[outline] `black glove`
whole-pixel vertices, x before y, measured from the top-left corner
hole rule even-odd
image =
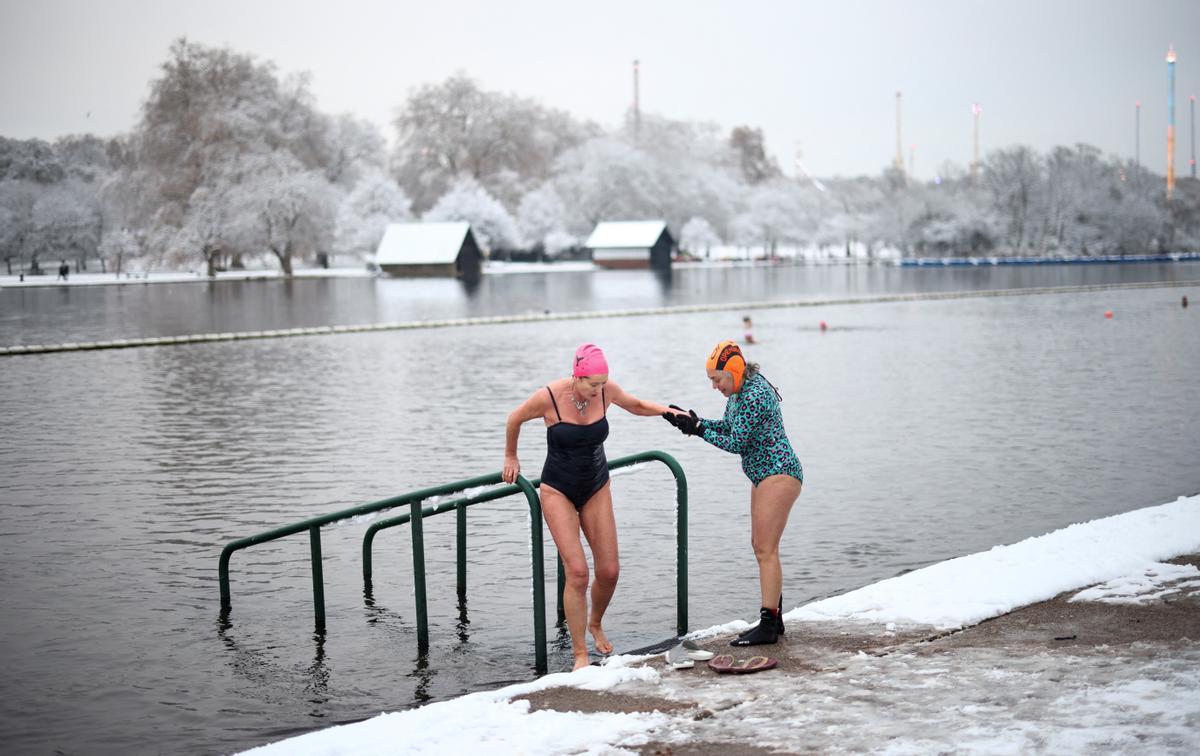
[[[686,415],[678,413],[685,412],[682,408],[672,404],[670,408],[679,411],[676,413],[662,413],[662,417],[678,429],[685,435],[700,435],[701,431],[700,426],[700,419],[695,412],[690,409]]]
[[[677,413],[673,412],[663,412],[660,416],[673,426],[677,428],[679,427],[677,418],[679,417]],[[683,409],[672,404],[668,407],[678,410],[682,412]]]

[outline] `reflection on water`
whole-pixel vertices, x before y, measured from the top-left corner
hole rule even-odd
[[[590,340],[606,347],[615,380],[635,395],[719,416],[723,403],[704,379],[703,360],[715,340],[740,335],[741,311],[550,322],[9,358],[0,365],[6,432],[0,450],[0,573],[4,594],[0,735],[13,752],[224,752],[533,675],[528,508],[520,495],[469,508],[466,596],[456,592],[455,518],[449,514],[425,520],[430,648],[417,649],[409,531],[389,528],[376,537],[371,585],[361,579],[361,522],[322,529],[326,629],[314,634],[309,544],[303,534],[239,551],[231,562],[232,612],[221,617],[215,566],[224,543],[297,520],[500,468],[506,413],[548,381],[565,374],[575,345]],[[806,486],[784,538],[785,601],[789,606],[948,558],[1200,490],[1200,408],[1193,397],[1200,356],[1200,310],[1178,306],[1188,288],[759,311],[752,357],[783,393],[785,419],[806,469]],[[76,308],[76,337],[117,328],[212,330],[522,311],[526,308],[589,309],[881,292],[886,286],[932,290],[1066,283],[1057,271],[914,271],[877,268],[681,269],[672,276],[585,274],[486,277],[470,296],[457,281],[305,281],[256,284],[37,292],[34,310],[13,319],[8,290],[0,295],[5,329],[53,329],[55,307]],[[695,628],[754,615],[758,573],[749,545],[748,488],[736,458],[680,435],[665,422],[611,410],[610,458],[658,447],[678,458],[689,479],[690,624]],[[645,465],[613,478],[623,574],[605,626],[620,651],[659,642],[674,630],[674,481],[663,465]],[[552,671],[572,662],[565,627],[554,627],[555,553],[547,532],[545,569]],[[1076,284],[1119,275],[1188,277],[1184,267],[1070,268]],[[544,454],[544,432],[530,424],[520,438],[523,467],[536,470]]]

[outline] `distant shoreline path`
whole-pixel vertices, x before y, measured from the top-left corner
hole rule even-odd
[[[762,302],[725,303],[598,311],[529,313],[494,316],[312,327],[272,330],[199,334],[165,337],[149,337],[87,342],[0,347],[0,357],[36,354],[183,345],[190,344],[369,332],[586,319],[653,316],[736,310],[757,310],[980,298],[1075,293],[1122,289],[1176,288],[1200,287],[1200,280],[1105,284],[967,291],[918,293]]]

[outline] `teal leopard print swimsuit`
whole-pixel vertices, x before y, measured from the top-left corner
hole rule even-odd
[[[723,420],[701,420],[702,438],[715,447],[742,456],[742,469],[756,487],[769,476],[782,474],[792,476],[803,483],[803,469],[788,439],[784,428],[778,392],[762,375],[756,373],[744,380],[742,391],[728,398]]]

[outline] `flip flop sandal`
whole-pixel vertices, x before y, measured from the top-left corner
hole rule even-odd
[[[716,654],[712,651],[702,648],[692,640],[684,640],[681,644],[682,648],[686,650],[687,656],[694,660],[703,661],[712,659]]]
[[[733,666],[736,673],[750,673],[768,670],[776,667],[778,663],[776,659],[763,656],[753,656]]]
[[[709,668],[718,673],[729,673],[735,661],[733,655],[723,654],[716,656],[712,659],[708,661]]]
[[[747,674],[771,669],[777,666],[777,660],[762,656],[754,656],[744,660],[736,660],[730,655],[719,655],[709,661],[709,667],[718,673],[727,674]]]
[[[667,662],[672,668],[679,669],[685,669],[694,667],[694,662],[683,646],[675,646],[667,651],[665,657]]]

